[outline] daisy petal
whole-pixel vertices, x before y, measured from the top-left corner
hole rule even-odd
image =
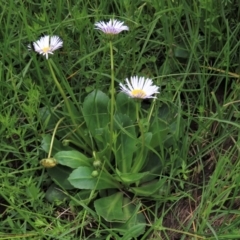
[[[151,79],[142,77],[140,77],[134,76],[129,79],[131,80],[126,79],[126,83],[125,85],[121,83],[120,84],[120,88],[122,92],[133,98],[141,99],[152,98],[156,98],[155,94],[159,93],[159,87],[155,85],[153,85],[153,81]]]
[[[35,42],[33,42],[33,47],[35,51],[44,56],[46,56],[46,59],[48,59],[48,54],[53,54],[54,51],[62,47],[63,46],[63,42],[58,36],[54,36],[50,37],[51,36],[47,35],[40,38],[40,39]],[[29,44],[28,47],[29,49]]]
[[[100,21],[96,23],[95,24],[96,29],[97,29],[105,33],[106,34],[114,35],[118,34],[123,31],[125,30],[128,31],[129,29],[129,27],[123,24],[125,23],[117,20],[110,19],[109,22],[106,22]]]

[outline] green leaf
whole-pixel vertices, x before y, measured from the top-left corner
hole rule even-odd
[[[133,121],[137,120],[136,119],[136,104],[135,104],[133,99],[128,96],[124,93],[121,92],[117,94],[116,99],[116,113],[119,114],[125,114]]]
[[[163,103],[158,107],[158,117],[162,120],[169,124],[170,125],[171,123],[176,121],[176,116],[179,110],[176,106],[176,105],[168,103],[169,104]],[[177,84],[176,82],[175,86]]]
[[[145,177],[149,174],[149,172],[139,173],[121,173],[117,168],[116,171],[117,174],[115,178],[119,181],[125,184],[129,184],[138,182],[140,180]]]
[[[158,178],[156,177],[160,175],[164,168],[164,162],[158,154],[159,153],[154,152],[150,152],[146,160],[146,164],[142,170],[144,171],[142,172],[148,172],[148,173],[145,177],[141,179],[140,183],[143,183],[148,182],[152,180]]]
[[[54,157],[58,163],[59,164],[67,166],[71,168],[77,168],[81,166],[89,166],[89,168],[92,164],[92,159],[87,158],[85,155],[77,151],[61,151],[54,155]]]
[[[50,202],[52,203],[56,202],[59,203],[57,202],[61,202],[65,199],[67,199],[70,198],[54,184],[52,184],[47,190],[45,194],[46,199]]]
[[[166,187],[167,178],[165,177],[162,178],[158,180],[154,180],[150,182],[146,183],[141,186],[137,187],[133,187],[129,190],[138,196],[153,197],[153,196],[151,195],[156,194],[161,198],[164,196],[159,193],[161,193],[165,195],[167,194]],[[162,191],[163,190],[165,191]]]
[[[175,57],[179,58],[183,58],[184,59],[189,58],[190,54],[189,50],[185,48],[186,47],[182,45],[184,44],[180,45],[179,45],[174,48],[174,53]]]
[[[152,134],[151,132],[142,133],[144,134],[139,137],[139,140],[137,148],[137,155],[134,159],[134,161],[133,165],[131,169],[131,172],[136,173],[138,173],[142,171],[142,168],[146,165],[146,161],[149,159],[147,157],[150,150],[150,143],[152,138]]]
[[[53,155],[60,151],[64,151],[71,150],[73,149],[69,146],[63,146],[63,144],[55,138],[53,143],[52,154]],[[41,146],[43,150],[47,153],[49,152],[52,136],[49,134],[45,135],[42,136]]]
[[[129,198],[123,198],[122,208],[125,219],[125,223],[112,223],[114,228],[122,229],[125,231],[120,231],[120,234],[124,236],[121,239],[129,240],[128,239],[136,238],[135,239],[139,236],[144,233],[146,225],[146,220],[144,214],[140,211],[141,204],[136,205],[131,203]]]
[[[102,217],[107,221],[111,222],[112,221],[118,221],[125,220],[125,216],[124,216],[122,208],[123,200],[123,194],[120,192],[110,196],[102,198],[99,199],[94,201],[94,206],[96,211],[98,215]]]
[[[38,113],[40,117],[41,121],[41,122],[43,125],[45,130],[53,129],[58,121],[59,120],[56,115],[55,115],[50,111],[49,107],[41,107],[43,108],[39,108],[39,112]]]
[[[118,188],[120,187],[118,183],[111,177],[112,176],[101,171],[98,176],[99,177],[93,177],[92,175],[93,171],[97,171],[92,167],[79,167],[73,171],[70,175],[68,179],[71,184],[76,188],[81,189],[87,189],[96,190],[114,188]]]
[[[83,118],[83,115],[81,111],[78,109],[77,108],[75,104],[69,99],[68,100],[68,106],[70,107],[72,114],[75,118],[76,121],[81,124],[82,127]],[[66,107],[66,103],[64,106],[64,112],[68,112],[68,108]]]
[[[120,239],[128,240],[139,236],[144,233],[146,225],[146,221],[143,213],[139,212],[140,204],[136,206],[130,202],[129,198],[123,198],[123,194],[120,192],[107,197],[100,198],[94,202],[94,206],[96,211],[98,215],[102,217],[107,221],[111,222],[113,228],[119,229],[119,233],[124,237]]]
[[[145,232],[146,224],[147,223],[138,223],[135,225],[129,226],[129,227],[125,225],[123,225],[124,228],[128,228],[127,229],[125,233],[121,239],[122,240],[127,240],[135,238],[141,235]]]
[[[56,184],[60,186],[64,189],[74,189],[74,188],[70,183],[68,180],[68,178],[70,174],[72,171],[70,168],[58,165],[53,168],[48,168],[47,171],[48,173]]]
[[[83,206],[80,204],[85,203],[83,204],[88,204],[91,200],[95,199],[98,195],[98,191],[96,191],[93,195],[93,191],[91,190],[80,190],[82,191],[78,191],[75,195],[72,195],[72,200],[70,201],[70,205],[73,206]]]
[[[108,107],[109,99],[107,95],[101,91],[99,90],[95,90],[86,97],[83,104],[83,110],[84,118],[87,124],[87,126],[90,131],[93,135],[93,136],[97,134],[96,132],[99,129],[103,128],[108,125],[109,121]]]
[[[116,148],[114,152],[115,156],[115,160],[118,168],[119,168],[121,172],[129,172],[132,164],[133,158],[133,154],[136,150],[136,145],[137,139],[135,130],[135,126],[134,126],[132,121],[127,115],[121,114],[117,114],[114,116],[115,124],[115,129],[117,137],[115,142]]]
[[[152,135],[151,143],[150,144],[152,148],[154,148],[158,146],[160,146],[165,142],[167,135],[169,132],[169,128],[168,124],[164,121],[158,118],[155,118],[153,123],[151,125],[149,131],[152,132],[153,136]]]

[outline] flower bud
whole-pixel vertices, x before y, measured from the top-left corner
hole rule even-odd
[[[96,168],[101,167],[102,163],[100,160],[96,160],[93,162],[93,166]]]
[[[99,174],[97,170],[94,170],[91,175],[93,177],[97,177]]]
[[[56,159],[52,158],[45,158],[47,159],[42,159],[40,162],[43,167],[47,168],[51,168],[56,166],[57,164],[57,163]]]
[[[62,142],[63,146],[69,146],[69,144],[70,140],[64,139]]]

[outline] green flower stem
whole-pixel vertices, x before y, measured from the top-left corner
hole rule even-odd
[[[58,129],[58,127],[60,124],[64,119],[64,117],[60,119],[57,123],[54,129],[52,136],[50,145],[48,153],[48,158],[50,158],[52,153],[53,144],[57,129]]]
[[[139,123],[139,112],[140,106],[140,102],[137,98],[136,103],[136,115],[137,123]]]
[[[140,107],[141,102],[140,100],[136,100],[136,115],[137,121],[140,131],[141,135],[140,136],[141,146],[141,150],[138,156],[137,158],[136,156],[135,162],[132,168],[132,173],[139,173],[144,163],[143,156],[145,144],[144,133],[143,127],[139,117]]]
[[[50,59],[46,62],[48,62],[49,68],[55,83],[64,100],[65,103],[69,114],[73,124],[76,126],[76,130],[77,132],[84,141],[90,146],[90,144],[88,140],[84,135],[81,130],[77,127],[78,125],[75,120],[74,115],[72,111],[71,107],[69,103],[69,101],[60,84],[57,79],[52,67],[51,62],[50,64],[51,59]],[[83,145],[82,148],[86,150],[86,149]]]
[[[73,119],[72,118],[72,113],[69,103],[68,99],[65,94],[61,86],[56,77],[51,64],[50,61],[51,61],[50,59],[47,61],[49,66],[50,70],[51,73],[55,83],[57,87],[63,98],[66,105],[71,118],[74,124],[75,120]]]
[[[144,158],[144,153],[145,143],[144,134],[142,128],[141,123],[139,123],[139,127],[140,129],[141,135],[139,140],[141,141],[141,149],[138,156],[135,158],[135,162],[132,168],[131,172],[134,173],[138,173],[140,172],[142,167],[143,167],[145,159]]]
[[[148,113],[147,122],[150,123],[151,118],[153,114],[153,110],[156,103],[156,99],[153,99],[151,106],[151,108],[149,112]]]
[[[111,98],[110,115],[110,151],[112,151],[113,139],[113,131],[114,113],[114,109],[115,97],[114,80],[115,82],[114,75],[114,64],[113,49],[113,45],[111,39],[109,42],[110,50],[111,68],[111,84],[110,88]]]

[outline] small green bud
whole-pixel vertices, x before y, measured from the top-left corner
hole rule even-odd
[[[93,163],[93,166],[96,168],[100,167],[102,164],[103,163],[99,160],[95,160]]]
[[[62,142],[63,146],[69,146],[69,144],[70,140],[64,139]]]
[[[40,162],[43,167],[47,168],[51,168],[56,166],[57,164],[57,163],[56,159],[52,158],[45,158],[47,159],[42,159]]]
[[[99,174],[97,170],[94,170],[91,175],[93,177],[97,177]]]

